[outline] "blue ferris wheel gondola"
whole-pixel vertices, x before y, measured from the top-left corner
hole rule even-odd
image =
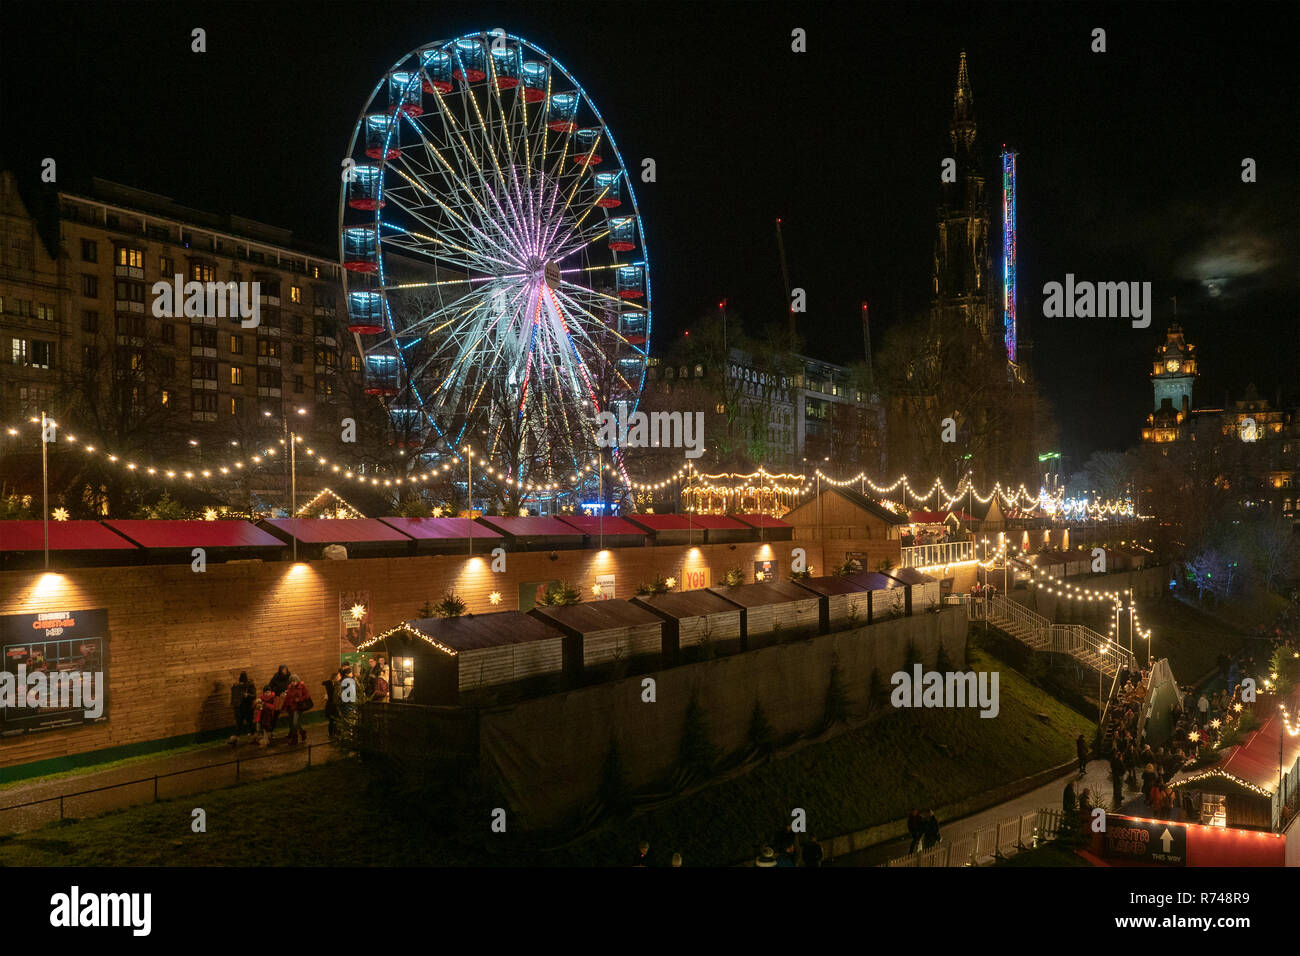
[[[459,62],[453,71],[454,78],[462,82],[475,83],[483,81],[486,77],[483,45],[479,38],[461,38],[455,42],[455,55]]]
[[[351,209],[369,211],[380,209],[386,203],[379,197],[380,171],[378,167],[367,165],[353,167],[351,178],[348,183],[347,194],[348,205]]]
[[[632,265],[619,268],[616,273],[617,295],[624,299],[638,299],[644,297],[645,293],[644,280],[644,271],[641,265]]]
[[[370,396],[389,397],[399,394],[401,363],[396,351],[383,350],[369,353],[366,357],[364,392]]]
[[[546,63],[535,61],[528,61],[523,63],[521,70],[521,75],[524,101],[529,104],[539,103],[545,100],[550,74],[549,68]]]
[[[373,227],[359,226],[343,230],[343,265],[346,270],[359,273],[374,273],[379,270],[378,255],[377,229]]]
[[[349,319],[348,332],[360,335],[378,335],[384,331],[384,300],[378,292],[369,290],[350,290],[347,296],[348,315]]]
[[[594,166],[601,164],[602,158],[599,152],[599,146],[603,131],[599,128],[586,128],[577,131],[574,138],[575,142],[573,153],[573,161],[581,165]]]
[[[444,49],[421,50],[420,61],[425,77],[422,81],[422,87],[425,93],[450,93],[453,88],[453,71],[454,67],[452,55]]]
[[[548,126],[551,131],[557,132],[570,133],[577,129],[575,121],[579,100],[578,94],[570,92],[555,93],[551,97],[548,118]]]
[[[609,236],[608,240],[609,248],[616,252],[627,252],[636,249],[636,240],[637,224],[635,219],[629,216],[609,218]]]
[[[394,115],[386,112],[368,115],[365,120],[365,155],[370,158],[391,160],[400,156],[399,135],[398,131],[394,126]]]
[[[595,197],[594,201],[597,206],[608,209],[619,207],[622,203],[620,187],[621,172],[600,172],[594,174],[592,178],[592,186]]]
[[[387,110],[391,113],[401,112],[412,117],[417,117],[423,114],[422,94],[423,88],[416,72],[398,71],[389,75],[388,92],[390,105]]]
[[[494,45],[490,53],[491,64],[496,78],[498,89],[503,91],[512,89],[519,85],[520,57],[518,48],[504,45]]]

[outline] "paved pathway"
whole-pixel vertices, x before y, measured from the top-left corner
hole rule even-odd
[[[1109,804],[1112,794],[1112,787],[1108,762],[1104,760],[1091,760],[1088,765],[1088,774],[1082,778],[1075,772],[1066,774],[1047,784],[989,809],[952,821],[939,819],[941,839],[947,842],[973,835],[976,830],[992,827],[1019,814],[1046,808],[1061,808],[1065,784],[1074,783],[1077,794],[1089,788],[1094,796]],[[882,843],[850,855],[838,857],[835,861],[835,866],[875,866],[908,854],[910,840],[906,837]],[[1137,793],[1126,788],[1125,800],[1140,799]]]
[[[309,746],[289,746],[286,732],[278,732],[272,745],[263,749],[243,738],[236,748],[223,741],[181,754],[158,756],[103,770],[88,767],[82,772],[54,779],[37,779],[0,790],[0,834],[24,832],[59,819],[61,795],[63,816],[73,818],[90,817],[125,807],[170,798],[266,778],[298,770],[338,759],[345,754],[327,743],[326,727],[322,723],[309,725]],[[31,806],[17,806],[35,801],[47,801]],[[99,792],[71,796],[91,789]]]

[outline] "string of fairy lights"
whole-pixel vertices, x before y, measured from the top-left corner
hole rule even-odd
[[[1027,557],[1023,559],[1032,572],[1028,585],[1038,587],[1055,596],[1083,603],[1090,603],[1098,601],[1110,601],[1116,614],[1125,609],[1124,604],[1125,596],[1129,599],[1128,609],[1132,615],[1132,635],[1150,641],[1152,634],[1151,629],[1142,626],[1136,603],[1132,600],[1132,588],[1122,591],[1085,587],[1068,582],[1033,563],[1034,555],[1022,551]],[[1116,642],[1118,635],[1116,622],[1113,618],[1110,627],[1111,641]],[[1036,580],[1041,577],[1047,583]]]
[[[1131,502],[1093,502],[1075,505],[1065,499],[1062,492],[1033,494],[1022,484],[1010,492],[998,481],[985,495],[976,490],[969,474],[951,492],[939,477],[923,492],[914,487],[906,474],[887,484],[878,484],[864,471],[850,478],[837,479],[816,468],[812,475],[774,472],[761,468],[747,474],[709,474],[698,471],[689,460],[668,476],[648,482],[625,479],[621,468],[596,456],[571,474],[570,483],[525,481],[478,458],[470,448],[462,449],[468,462],[478,466],[473,473],[526,493],[575,492],[594,475],[616,474],[630,491],[645,493],[686,484],[684,490],[693,496],[786,495],[792,498],[804,496],[823,484],[833,488],[869,488],[887,507],[904,514],[934,498],[942,511],[972,499],[986,505],[996,497],[1006,506],[1027,512],[1062,513],[1101,517],[1133,514]],[[58,432],[58,423],[48,417],[45,422],[56,429],[56,439],[78,446],[82,452],[131,473],[166,482],[206,482],[246,474],[266,464],[280,464],[286,456],[287,439],[260,447],[256,453],[215,463],[169,467],[136,460],[135,456],[119,454],[89,442],[80,442],[75,434]],[[308,445],[302,435],[291,436],[299,463],[318,467],[336,479],[360,486],[390,489],[428,484],[449,477],[454,463],[446,462],[403,476],[394,476],[334,462]],[[21,435],[21,425],[4,428],[9,437]],[[40,427],[42,420],[33,416],[25,424]],[[901,489],[904,497],[901,503],[889,497]]]

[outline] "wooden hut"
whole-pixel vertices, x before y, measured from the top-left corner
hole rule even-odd
[[[899,539],[901,530],[909,523],[906,517],[886,507],[880,502],[849,488],[823,488],[820,498],[815,496],[797,506],[783,517],[793,527],[797,538],[818,540],[841,539],[858,540]]]
[[[1292,807],[1300,787],[1300,736],[1291,736],[1285,724],[1295,719],[1285,720],[1278,710],[1278,697],[1261,693],[1256,707],[1264,722],[1240,744],[1227,748],[1219,761],[1171,784],[1190,796],[1193,806],[1200,808],[1200,823],[1209,826],[1269,830],[1275,825],[1283,805],[1289,802]],[[1300,686],[1292,691],[1287,703],[1289,714],[1295,714],[1300,708]]]
[[[506,517],[494,516],[484,516],[477,519],[483,524],[504,536],[513,550],[528,551],[542,550],[579,549],[585,546],[585,535],[581,530],[554,517],[538,516]]]
[[[342,545],[350,557],[395,557],[415,553],[415,540],[377,518],[277,518],[261,520],[257,526],[286,542],[298,541],[298,559],[303,560],[319,559],[328,545]]]
[[[907,591],[904,585],[896,579],[877,572],[861,572],[847,576],[851,581],[867,590],[869,594],[869,621],[873,623],[908,614]]]
[[[470,518],[452,517],[386,517],[377,519],[415,540],[418,554],[468,554],[472,537],[474,554],[486,555],[494,548],[502,545],[505,539],[501,534]]]
[[[757,530],[759,541],[788,541],[793,539],[794,528],[790,523],[770,515],[758,513],[754,514],[737,514],[729,516]]]
[[[623,516],[630,522],[648,532],[652,537],[652,545],[696,545],[703,544],[705,540],[705,529],[696,521],[697,515],[662,514],[630,514]]]
[[[664,652],[664,620],[638,604],[620,598],[555,607],[537,606],[527,613],[564,634],[564,670],[568,677],[592,676],[626,663],[635,671],[657,667],[662,663]]]
[[[394,700],[421,704],[448,705],[463,704],[478,691],[520,684],[540,690],[556,690],[562,685],[563,634],[518,610],[453,618],[431,618],[406,620],[359,646],[357,650],[389,656],[394,685],[404,692]]]
[[[618,516],[560,515],[557,519],[581,532],[585,537],[585,546],[592,549],[636,547],[647,545],[649,534],[645,530]]]
[[[846,576],[823,576],[806,578],[795,583],[799,586],[818,594],[820,630],[824,633],[846,627],[869,624],[871,614],[871,588]]]
[[[892,578],[905,588],[905,613],[910,616],[915,613],[920,613],[932,607],[938,607],[941,603],[940,582],[936,579],[911,568],[896,568],[882,573],[887,577]]]
[[[697,649],[706,644],[712,645],[713,650],[725,653],[732,653],[741,649],[743,609],[705,588],[687,591],[641,596],[631,599],[634,603],[649,610],[662,619],[664,626],[664,663],[676,663],[696,655]]]
[[[757,531],[753,527],[730,516],[710,514],[698,514],[693,516],[694,523],[705,530],[705,543],[712,544],[745,542],[757,540]]]
[[[0,570],[43,568],[47,529],[49,534],[48,545],[54,569],[115,564],[140,563],[142,555],[137,545],[95,521],[85,520],[51,521],[46,525],[42,520],[5,520],[0,523]]]
[[[816,595],[790,582],[775,581],[709,589],[714,593],[744,609],[742,620],[742,644],[747,649],[772,643],[783,637],[813,633],[819,630],[819,601]]]

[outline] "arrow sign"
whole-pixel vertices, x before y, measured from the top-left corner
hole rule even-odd
[[[1187,839],[1187,826],[1183,824],[1117,815],[1107,815],[1107,827],[1102,846],[1103,853],[1112,864],[1137,863],[1181,866],[1186,865]]]

